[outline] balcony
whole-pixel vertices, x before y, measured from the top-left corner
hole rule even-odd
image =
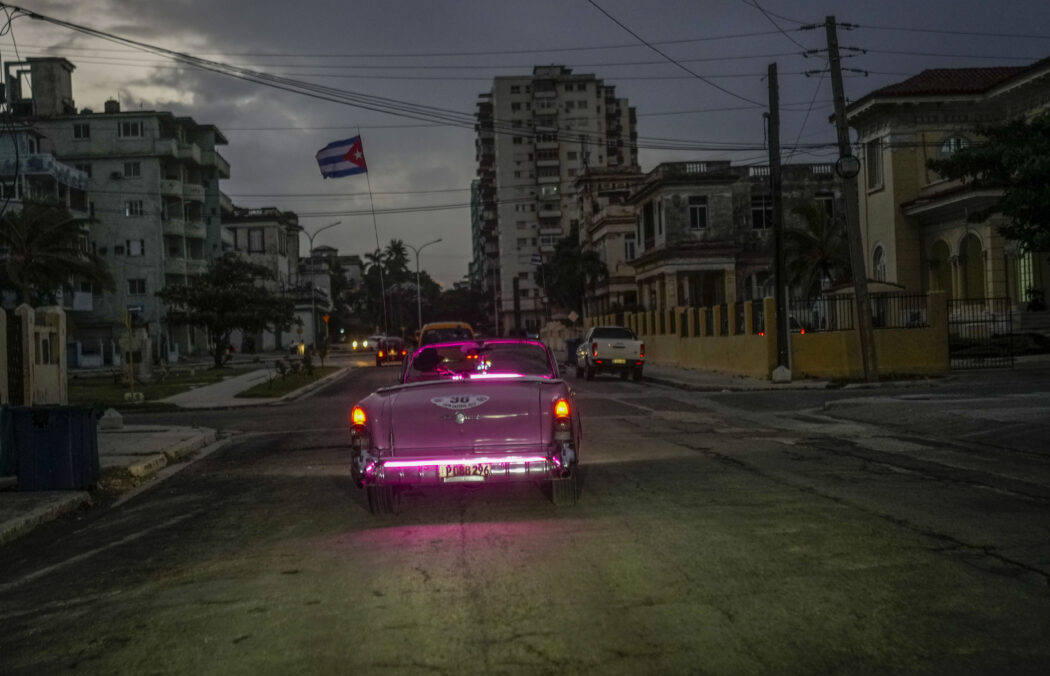
[[[170,218],[166,219],[162,219],[163,225],[163,233],[166,235],[185,236],[186,223],[181,219]]]
[[[560,184],[561,180],[560,176],[554,175],[556,176],[538,176],[536,180],[538,184]]]
[[[176,149],[176,157],[183,160],[187,160],[199,165],[201,164],[201,150],[199,146],[193,143],[179,143]]]
[[[197,220],[190,220],[185,222],[185,237],[192,238],[205,238],[207,233],[207,228],[203,221]]]
[[[183,184],[182,197],[188,201],[203,202],[205,193],[203,186],[188,184]]]
[[[220,178],[230,178],[230,166],[227,160],[215,150],[206,150],[201,152],[201,158],[203,166],[212,166],[216,167]]]
[[[162,179],[160,190],[162,196],[167,197],[172,197],[181,199],[183,194],[183,186],[181,181],[176,179]]]
[[[182,258],[169,258],[165,260],[164,269],[166,275],[173,275],[184,276],[186,273],[186,259]]]
[[[202,275],[207,271],[208,261],[204,259],[187,259],[185,262],[185,270],[187,275],[194,276],[198,276]]]

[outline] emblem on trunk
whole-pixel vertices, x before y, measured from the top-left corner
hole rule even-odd
[[[451,410],[464,410],[476,407],[481,405],[488,401],[490,397],[486,395],[457,395],[453,396],[434,397],[430,401],[436,405]]]

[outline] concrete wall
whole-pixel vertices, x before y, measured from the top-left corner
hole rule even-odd
[[[619,323],[615,314],[590,318],[580,332],[581,336],[590,326],[622,323],[635,331],[644,342],[647,362],[764,379],[768,379],[776,365],[777,351],[775,330],[763,331],[752,325],[752,302],[746,304],[744,333],[737,334],[736,322],[730,318],[726,332],[722,330],[721,307],[703,308],[677,308],[663,312],[627,313]],[[947,304],[944,292],[931,292],[927,297],[926,326],[922,328],[880,328],[875,330],[876,355],[881,376],[941,376],[948,372]],[[858,330],[792,333],[790,337],[793,378],[860,379],[864,376]],[[766,326],[775,327],[775,304],[771,297],[762,300]],[[707,330],[709,314],[711,330]]]

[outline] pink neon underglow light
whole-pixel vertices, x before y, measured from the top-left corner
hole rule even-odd
[[[531,456],[525,455],[507,455],[509,456],[479,457],[438,458],[432,459],[410,460],[392,460],[381,463],[386,468],[405,468],[434,466],[451,464],[458,465],[534,462],[547,462],[547,457],[538,455]]]

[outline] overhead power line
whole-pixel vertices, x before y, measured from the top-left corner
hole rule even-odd
[[[714,88],[733,97],[755,105],[758,107],[764,107],[763,103],[743,96],[725,88],[696,73],[662,51],[652,43],[648,42],[610,14],[605,10],[594,0],[588,0],[588,2],[604,15],[649,48],[666,59],[670,63],[674,64],[687,73]]]

